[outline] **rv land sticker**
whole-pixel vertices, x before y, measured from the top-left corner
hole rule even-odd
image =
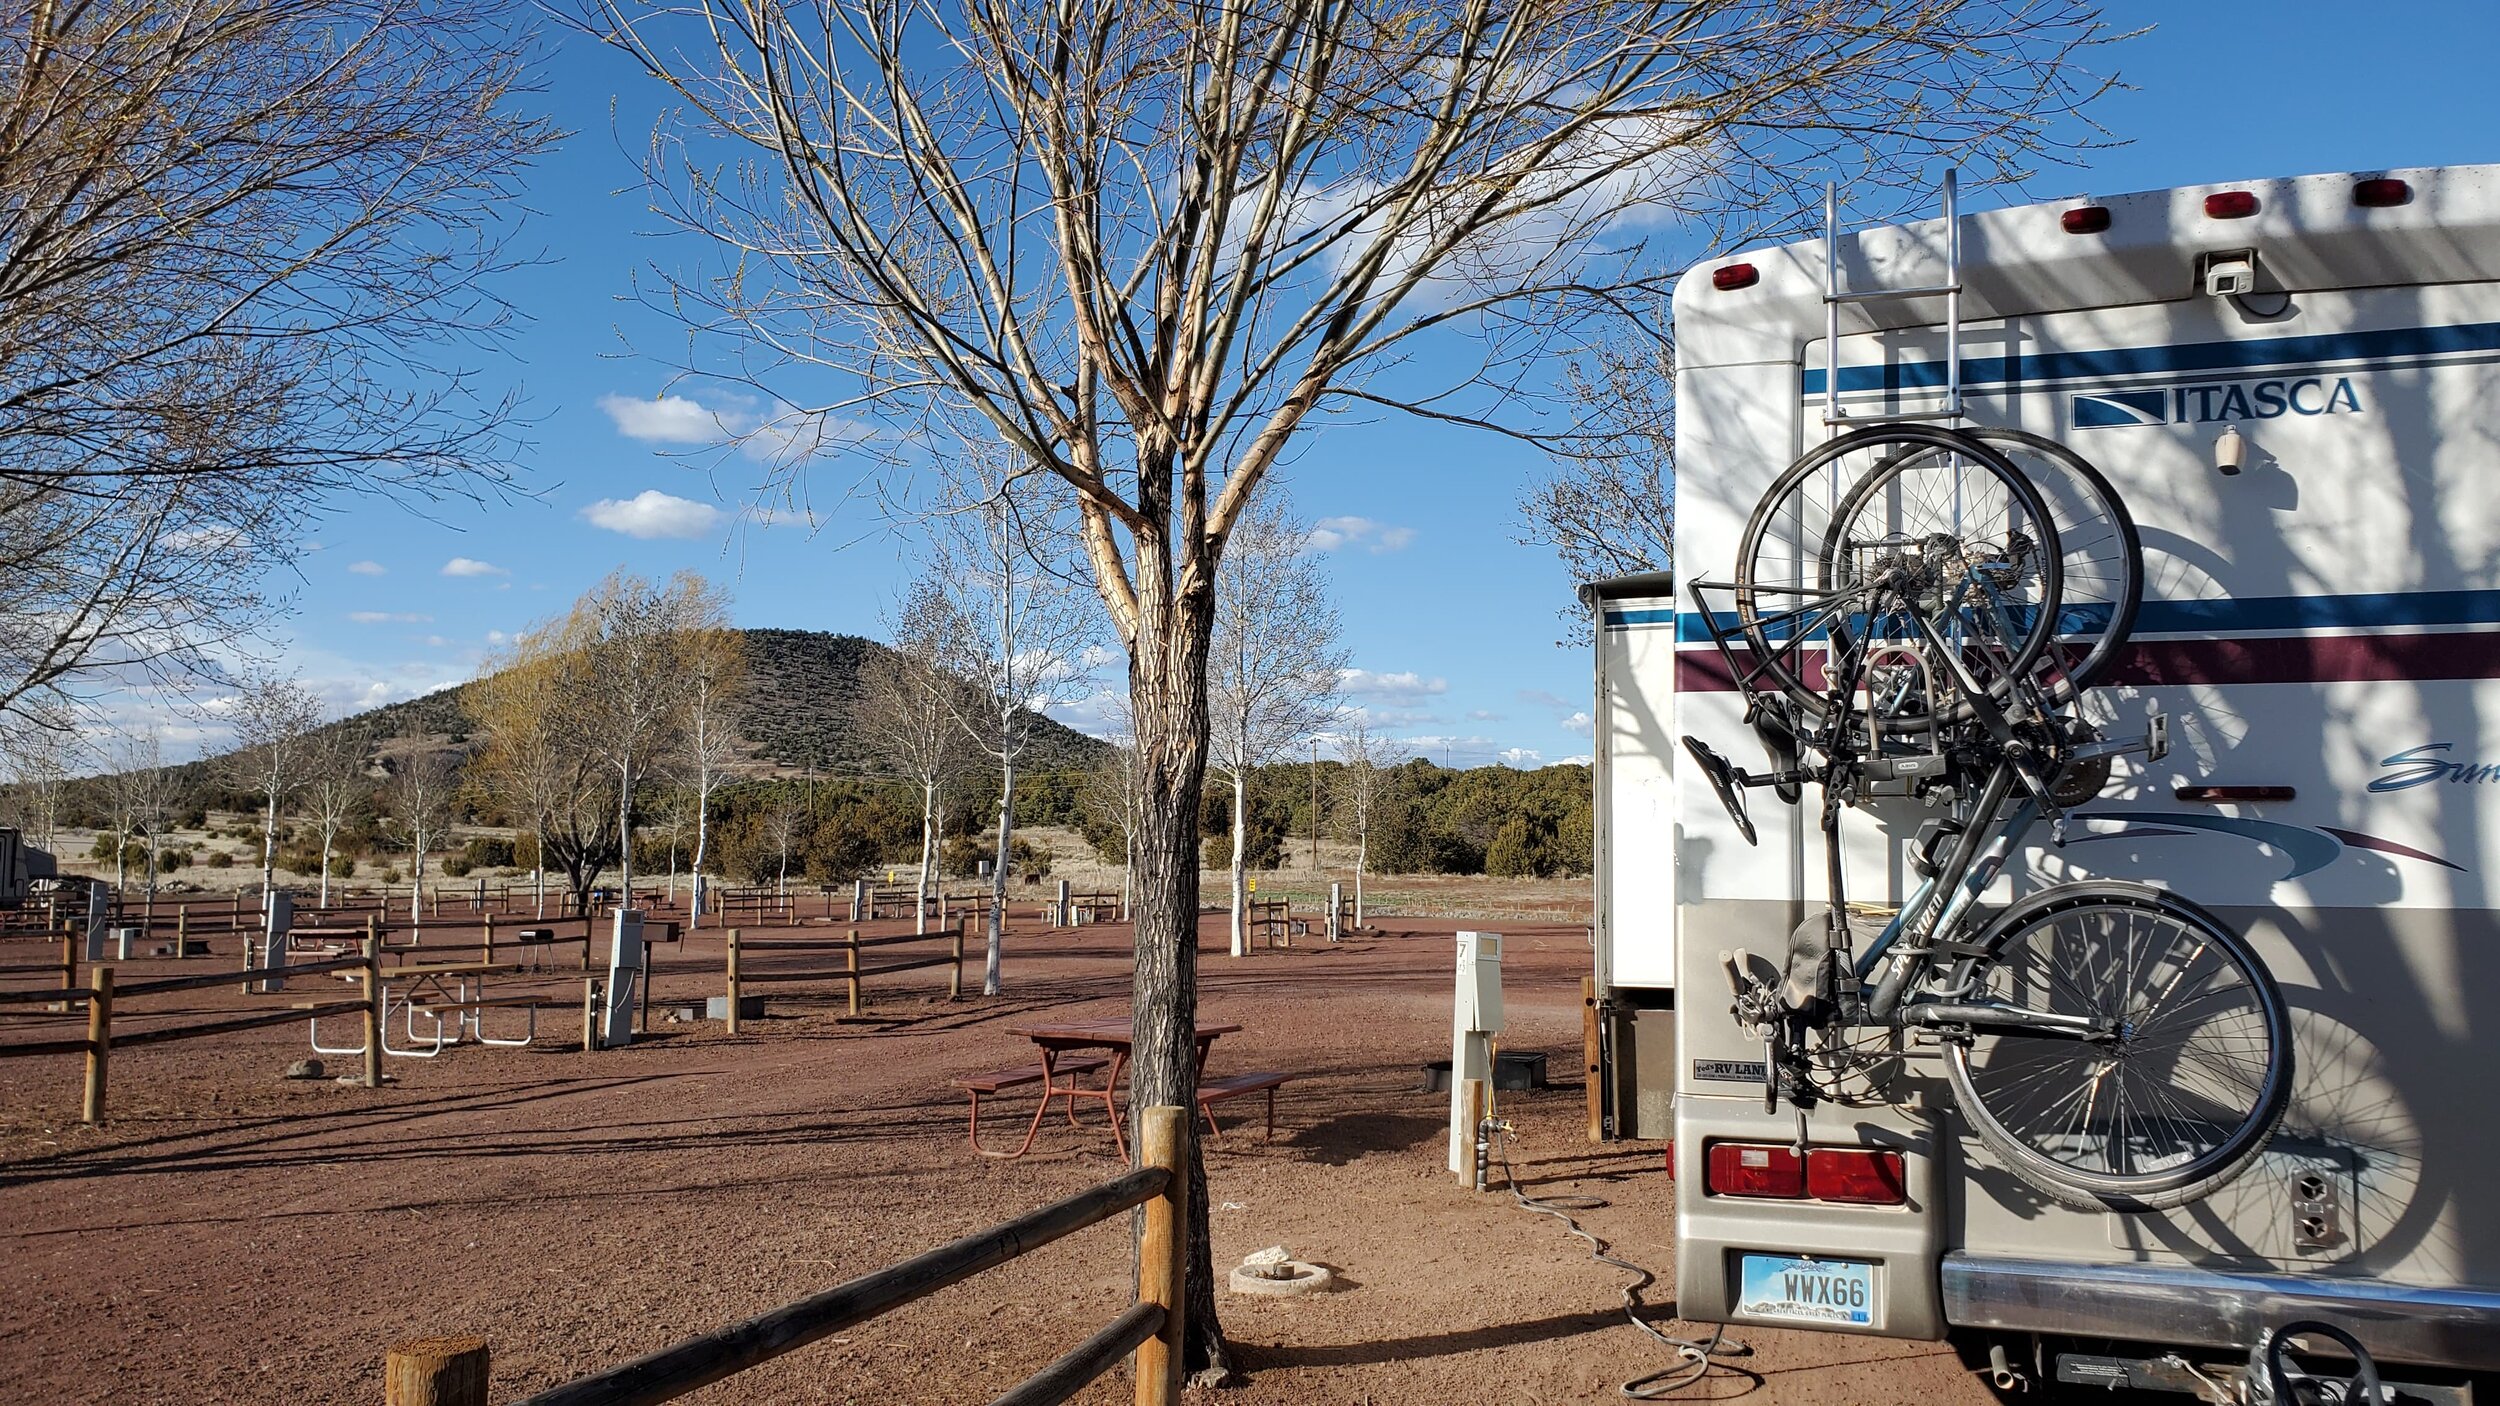
[[[1699,1081],[1731,1082],[1761,1084],[1766,1080],[1766,1065],[1758,1061],[1695,1060],[1692,1065],[1693,1077]]]

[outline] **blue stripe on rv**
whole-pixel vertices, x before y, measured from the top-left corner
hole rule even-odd
[[[2287,630],[2393,628],[2500,624],[2500,590],[2441,591],[2142,602],[2134,629],[2136,634],[2232,635]],[[1607,611],[1604,622],[1610,627],[1675,623],[1684,639],[1707,641],[1699,614],[1654,608]],[[2105,607],[2076,606],[2063,613],[2067,630],[2087,629],[2098,623]],[[1720,614],[1720,627],[1733,633],[1740,625],[1732,611]]]
[[[2144,347],[1964,358],[1963,381],[1966,386],[2033,384],[2150,374],[2245,370],[2282,365],[2500,351],[2500,322]],[[1846,393],[1943,388],[1947,381],[1941,361],[1922,361],[1840,368],[1841,390]],[[1823,393],[1825,372],[1810,368],[1802,374],[1802,392],[1809,397]]]

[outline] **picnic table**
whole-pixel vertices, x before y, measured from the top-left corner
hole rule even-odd
[[[521,972],[523,964],[510,962],[463,961],[402,965],[382,971],[382,997],[384,1030],[394,998],[401,1009],[410,1049],[392,1050],[385,1039],[385,1053],[428,1058],[469,1038],[482,1044],[513,1045],[529,1042],[491,1039],[484,1034],[482,1009],[490,1003],[484,994],[484,978]],[[415,1048],[422,1038],[413,1023],[422,1010],[434,1024],[430,1049]],[[450,1038],[445,1040],[442,1011],[454,1012]],[[403,988],[397,997],[392,996],[395,983]]]
[[[1023,1144],[1013,1156],[1021,1157],[1029,1149],[1054,1098],[1065,1099],[1065,1113],[1072,1126],[1081,1126],[1073,1115],[1078,1098],[1102,1100],[1118,1148],[1123,1157],[1127,1156],[1115,1095],[1130,1056],[1133,1039],[1132,1023],[1124,1019],[1008,1025],[1007,1033],[1032,1040],[1040,1055],[1042,1095]],[[1109,1052],[1101,1087],[1090,1087],[1081,1082],[1083,1070],[1073,1070],[1064,1082],[1059,1076],[1062,1056],[1093,1049]],[[1198,1063],[1202,1069],[1213,1042],[1222,1035],[1242,1030],[1240,1024],[1199,1021],[1194,1030]],[[1100,1061],[1084,1060],[1084,1069],[1096,1068]]]

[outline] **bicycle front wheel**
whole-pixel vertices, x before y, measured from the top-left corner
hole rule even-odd
[[[2245,940],[2190,903],[2148,886],[2103,882],[2052,887],[2009,909],[1976,940],[1988,955],[1964,959],[1952,974],[1963,999],[1997,1003],[2014,1011],[2114,1020],[2117,1033],[2107,1041],[1991,1029],[1947,1042],[1949,1075],[1962,1111],[1974,1132],[2017,1176],[2060,1203],[2085,1209],[2158,1210],[2202,1199],[2235,1175],[2262,1151],[2288,1107],[2292,1078],[2291,1030],[2281,992]]]

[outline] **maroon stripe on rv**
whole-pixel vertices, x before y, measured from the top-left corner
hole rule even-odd
[[[2113,662],[2104,682],[2129,685],[2159,685],[2465,679],[2500,678],[2500,633],[2369,634],[2243,639],[2133,641]]]
[[[2373,634],[2262,638],[2134,641],[2112,661],[2104,683],[2139,686],[2210,684],[2467,679],[2500,678],[2500,632],[2478,631],[2469,633]],[[1677,688],[1689,692],[1727,692],[1735,687],[1726,665],[1715,650],[1683,651],[1678,659]],[[1819,660],[1809,660],[1809,671],[1819,687]],[[1750,655],[1739,649],[1738,658],[1750,661]]]

